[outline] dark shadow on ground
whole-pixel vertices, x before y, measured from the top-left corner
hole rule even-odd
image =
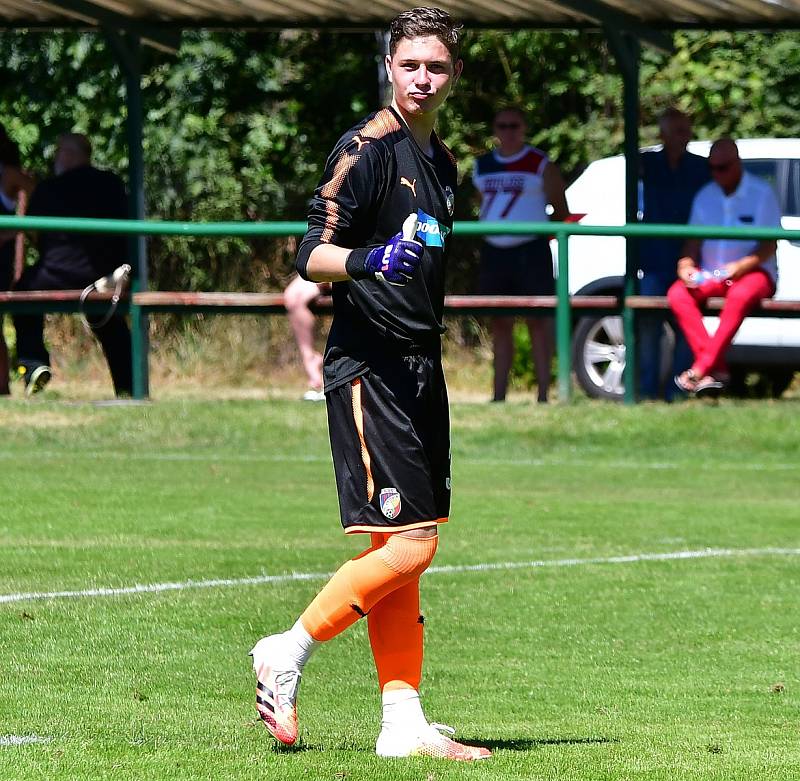
[[[539,747],[548,746],[606,744],[620,743],[618,739],[598,736],[588,737],[536,738],[496,739],[487,739],[476,737],[459,738],[459,742],[470,745],[486,747],[493,751],[505,750],[510,751],[529,751]],[[321,752],[328,750],[348,750],[363,751],[367,750],[363,746],[355,745],[350,741],[334,746],[327,746],[306,742],[301,739],[295,745],[289,746],[273,742],[272,751],[277,754],[296,754],[308,751]],[[374,751],[371,745],[368,750]]]
[[[526,751],[543,746],[574,745],[605,744],[618,743],[619,739],[599,736],[585,737],[545,738],[490,739],[474,738],[459,738],[460,742],[487,747],[492,750]]]

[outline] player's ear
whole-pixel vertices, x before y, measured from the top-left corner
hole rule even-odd
[[[388,83],[392,83],[391,60],[391,55],[386,54],[384,62],[387,74]]]
[[[458,59],[454,67],[453,84],[457,83],[462,73],[463,69],[463,59]]]

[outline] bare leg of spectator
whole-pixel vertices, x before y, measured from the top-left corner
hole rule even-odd
[[[293,331],[307,377],[309,388],[317,391],[321,390],[323,385],[322,372],[323,356],[314,348],[314,335],[315,317],[309,308],[309,304],[318,297],[320,292],[317,284],[303,279],[298,276],[293,279],[286,289],[284,295],[284,300],[289,321]]]
[[[554,350],[554,332],[552,318],[528,318],[527,323],[532,349],[532,354],[538,389],[537,400],[541,404],[547,402],[551,375],[552,362]]]
[[[494,401],[502,401],[506,398],[508,379],[513,359],[513,318],[507,317],[495,317],[492,322],[492,330],[494,354]]]

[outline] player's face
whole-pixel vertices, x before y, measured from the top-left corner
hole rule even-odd
[[[437,37],[424,37],[404,38],[398,43],[394,55],[385,57],[388,76],[393,88],[394,100],[403,113],[413,117],[436,112],[449,95],[453,84],[460,75],[462,68],[461,59],[454,64],[448,49]]]

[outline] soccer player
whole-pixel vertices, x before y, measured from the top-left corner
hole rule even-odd
[[[433,131],[435,118],[463,68],[458,56],[460,28],[447,13],[435,8],[413,8],[392,20],[386,68],[394,92],[391,105],[363,119],[341,137],[329,158],[310,208],[308,231],[301,244],[296,264],[299,275],[316,282],[333,282],[334,315],[324,358],[324,378],[330,435],[342,521],[345,533],[371,533],[371,547],[340,567],[289,631],[260,639],[251,652],[257,679],[257,710],[273,737],[292,745],[297,737],[296,697],[302,669],[314,649],[365,616],[382,695],[383,719],[375,751],[382,757],[428,756],[467,761],[491,756],[487,749],[459,744],[428,723],[419,701],[423,648],[423,622],[419,601],[419,580],[438,548],[437,525],[448,519],[450,496],[449,416],[441,357],[445,265],[453,212],[456,166],[453,156]]]

